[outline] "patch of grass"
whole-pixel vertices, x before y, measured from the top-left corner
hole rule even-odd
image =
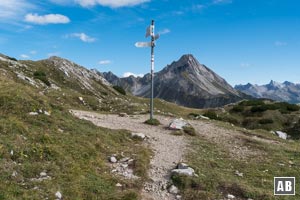
[[[229,149],[220,144],[214,143],[201,136],[194,136],[190,141],[190,149],[186,159],[190,166],[195,169],[195,173],[200,177],[186,177],[176,176],[172,177],[173,182],[180,188],[184,199],[197,199],[200,195],[202,199],[223,199],[227,194],[231,194],[240,199],[277,199],[273,194],[273,180],[274,176],[297,176],[299,169],[300,158],[298,142],[285,142],[275,145],[267,145],[262,142],[253,141],[249,138],[245,144],[249,150],[254,151],[260,150],[263,156],[249,156],[244,159],[229,156]],[[300,198],[300,194],[298,192],[295,196],[289,197],[284,199],[296,200]],[[236,170],[244,174],[242,178],[234,174]],[[290,159],[295,164],[288,168]],[[257,135],[253,131],[252,134]],[[284,165],[279,165],[281,163]]]
[[[216,112],[215,112],[211,110],[207,111],[202,115],[209,118],[211,119],[218,120],[219,120],[219,118]]]
[[[159,120],[158,120],[154,118],[153,119],[149,119],[144,122],[146,124],[156,126],[160,125],[160,124]]]
[[[112,87],[118,92],[123,95],[126,95],[126,92],[122,87],[115,85]]]
[[[187,126],[183,126],[183,131],[187,134],[191,136],[195,136],[196,134],[196,132],[193,126],[189,125],[185,125]]]
[[[260,119],[258,122],[261,124],[271,124],[275,122],[271,119],[266,118],[264,119]]]
[[[51,84],[48,79],[45,72],[41,71],[35,71],[33,75],[35,76],[33,77],[40,80],[48,86],[51,86]]]

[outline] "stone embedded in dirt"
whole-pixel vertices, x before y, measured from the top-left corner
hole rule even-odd
[[[183,175],[190,176],[194,176],[195,172],[193,168],[189,167],[186,169],[174,169],[170,172],[173,174]]]
[[[126,113],[119,113],[119,117],[128,117],[128,114]]]
[[[288,136],[287,133],[280,131],[275,131],[276,135],[281,138],[285,140],[286,140]]]
[[[43,171],[43,172],[40,173],[40,177],[46,177],[47,175],[47,173]]]
[[[176,195],[176,199],[179,200],[183,197],[180,195]]]
[[[39,114],[36,112],[29,112],[28,114],[32,116],[37,115]]]
[[[235,196],[231,194],[228,194],[227,197],[229,199],[235,199]]]
[[[178,194],[179,192],[178,188],[176,186],[172,185],[171,185],[169,189],[168,188],[169,193],[174,194]]]
[[[117,182],[116,187],[122,187],[122,184],[118,183]]]
[[[125,157],[121,159],[120,158],[119,162],[123,163],[126,162],[127,162],[131,159],[129,157]]]
[[[113,156],[112,155],[109,159],[110,162],[112,163],[116,163],[117,162],[117,158]]]
[[[169,125],[169,129],[174,130],[182,130],[184,126],[186,126],[188,123],[181,118],[179,119],[174,119]]]
[[[131,133],[132,138],[133,137],[136,137],[142,139],[143,141],[146,137],[145,134],[141,133]]]
[[[62,195],[60,191],[58,191],[55,193],[55,197],[59,199],[62,199]]]
[[[240,173],[237,169],[235,172],[235,175],[240,176],[238,177],[243,177],[243,173]]]
[[[180,163],[177,165],[177,169],[188,169],[189,166],[185,163]]]

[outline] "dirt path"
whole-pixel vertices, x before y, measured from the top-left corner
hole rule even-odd
[[[119,117],[118,115],[106,114],[99,114],[91,112],[73,110],[72,113],[79,118],[92,121],[95,125],[112,129],[126,129],[132,132],[141,133],[145,134],[149,139],[147,140],[154,152],[154,155],[151,160],[151,166],[149,172],[150,181],[146,182],[142,192],[143,200],[174,200],[177,198],[173,195],[169,194],[166,188],[167,183],[170,177],[170,171],[176,167],[177,163],[182,162],[187,148],[188,141],[185,136],[176,136],[171,134],[171,131],[165,128],[174,118],[162,116],[154,116],[163,124],[157,127],[146,125],[143,122],[150,116],[146,115],[135,115],[132,117]],[[227,149],[231,156],[236,159],[246,159],[253,156],[259,155],[263,155],[263,152],[251,146],[248,142],[263,142],[263,143],[276,145],[278,142],[271,140],[255,137],[233,129],[225,128],[218,126],[209,120],[187,120],[195,129],[198,135],[199,135],[221,147]]]
[[[142,123],[150,117],[147,115],[136,115],[133,117],[120,117],[117,115],[106,115],[83,111],[77,111],[73,110],[72,113],[76,116],[82,119],[88,120],[94,123],[95,125],[112,129],[125,129],[133,132],[145,134],[149,138],[150,145],[154,151],[154,155],[151,161],[151,167],[148,173],[151,181],[145,183],[144,188],[142,192],[143,200],[176,200],[175,196],[168,193],[166,188],[170,175],[170,170],[174,169],[179,162],[182,161],[186,146],[186,141],[184,136],[178,136],[170,135],[171,131],[164,128],[173,120],[170,117],[154,116],[163,124],[157,127],[146,125]]]

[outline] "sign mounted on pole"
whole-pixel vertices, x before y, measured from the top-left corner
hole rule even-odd
[[[153,118],[153,110],[154,104],[153,106],[154,90],[154,52],[155,42],[160,36],[159,34],[155,35],[154,30],[155,26],[154,21],[154,20],[151,21],[151,25],[148,27],[147,27],[145,36],[147,39],[147,37],[151,36],[151,42],[139,42],[135,43],[135,46],[138,47],[151,47],[151,84],[151,89],[150,106],[150,120],[154,119]]]

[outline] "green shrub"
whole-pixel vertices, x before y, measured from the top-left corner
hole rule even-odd
[[[42,71],[37,71],[33,73],[34,77],[35,78],[40,80],[48,86],[51,86],[51,84],[47,78],[46,75],[46,73]]]
[[[118,92],[123,95],[126,95],[126,91],[121,87],[116,85],[112,87]]]
[[[208,111],[203,114],[206,118],[207,117],[211,119],[218,120],[219,118],[217,114],[213,111]]]
[[[193,127],[190,125],[185,125],[187,126],[183,126],[183,131],[187,134],[191,136],[195,136],[196,135],[196,131],[195,131],[194,127]]]
[[[145,124],[157,126],[161,124],[160,123],[159,120],[152,118],[154,119],[149,119],[144,122]]]
[[[267,106],[254,106],[251,108],[251,112],[255,113],[258,112],[263,112],[267,110],[268,109]]]
[[[260,119],[259,122],[261,124],[271,124],[275,122],[271,119],[265,118],[267,119]]]
[[[244,110],[244,106],[240,105],[238,105],[234,106],[231,110],[233,112],[243,112]]]
[[[257,100],[248,100],[240,102],[239,105],[246,106],[254,106],[265,105],[264,101],[259,99],[255,99]]]

